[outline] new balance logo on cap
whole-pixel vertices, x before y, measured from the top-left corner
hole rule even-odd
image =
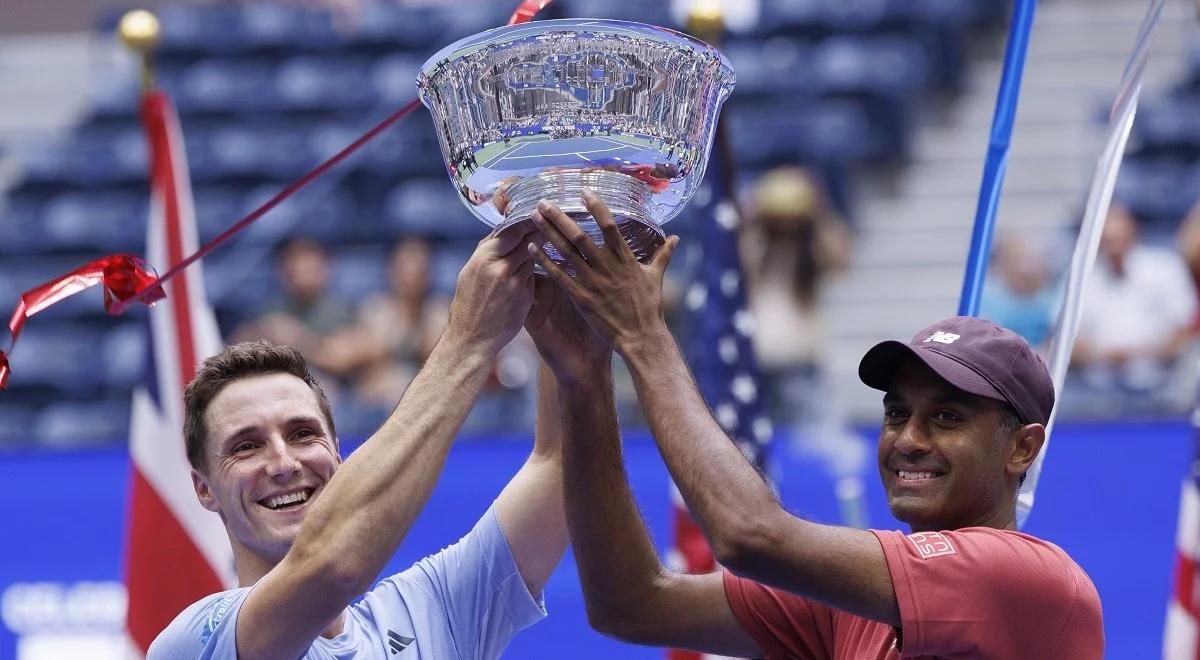
[[[391,650],[391,654],[394,655],[402,651],[410,645],[414,640],[414,638],[402,636],[388,629],[388,643]]]
[[[955,341],[960,338],[961,335],[942,331],[936,331],[932,335],[925,339],[923,343],[934,342],[945,344],[951,344]]]

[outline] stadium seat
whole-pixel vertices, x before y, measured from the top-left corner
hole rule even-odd
[[[115,326],[104,333],[100,346],[101,360],[106,386],[115,391],[126,390],[144,381],[149,363],[148,353],[151,348],[147,334],[147,325],[141,321],[130,320]]]
[[[51,403],[38,413],[32,425],[33,433],[43,445],[64,448],[80,447],[127,442],[130,414],[130,398],[124,398],[85,402],[65,401]]]
[[[820,42],[814,49],[812,63],[823,90],[828,93],[848,93],[877,94],[903,100],[916,95],[925,88],[927,65],[921,45],[909,39],[886,37],[863,38],[847,37],[831,37]]]
[[[231,113],[275,110],[284,106],[284,101],[278,95],[274,82],[277,63],[267,59],[231,58],[209,58],[198,61],[179,72],[175,102],[182,114],[201,113]]]
[[[23,385],[47,385],[73,396],[92,396],[105,384],[104,364],[100,354],[102,332],[85,325],[64,321],[52,322],[37,318],[28,327],[36,327],[36,331],[24,332],[10,358],[14,380]],[[88,292],[98,297],[100,292]]]
[[[37,415],[38,407],[33,404],[17,402],[5,401],[0,403],[0,450],[32,444],[37,440],[33,426],[33,422]]]
[[[638,22],[667,27],[676,27],[676,23],[671,13],[670,2],[661,0],[628,0],[619,3],[608,0],[569,0],[565,7],[568,16],[575,17],[603,18]]]
[[[367,109],[377,104],[379,100],[369,77],[368,59],[361,57],[323,55],[297,55],[283,61],[276,70],[273,82],[274,92],[282,104],[282,109],[292,111]]]
[[[417,97],[416,81],[424,58],[414,53],[399,52],[386,55],[377,59],[371,64],[370,81],[380,102],[397,108]]]
[[[1131,141],[1136,153],[1150,158],[1173,157],[1185,160],[1194,160],[1200,157],[1200,93],[1171,97],[1154,102],[1146,103],[1139,107]]]
[[[446,295],[452,295],[456,285],[458,274],[470,257],[475,246],[469,239],[456,242],[439,244],[433,255],[430,280],[433,289]],[[481,239],[487,232],[482,226],[476,239]]]
[[[410,179],[399,184],[387,194],[384,204],[385,221],[398,233],[414,234],[427,237],[460,238],[481,237],[487,230],[460,202],[447,179],[428,177]]]
[[[331,292],[345,300],[353,301],[361,299],[369,294],[386,288],[386,264],[388,256],[388,245],[372,245],[371,246],[345,247],[332,250],[331,255],[334,266],[330,286]]]
[[[42,211],[44,200],[41,196],[30,194],[14,194],[5,199],[0,199],[0,225],[5,228],[4,240],[0,240],[0,254],[21,255],[45,250],[48,239],[42,219]]]
[[[1136,159],[1127,159],[1122,166],[1113,197],[1128,204],[1145,223],[1161,231],[1173,232],[1196,200],[1200,184],[1200,165],[1193,165],[1187,162],[1169,158],[1150,160]]]
[[[735,92],[738,96],[764,95],[812,96],[818,89],[817,80],[814,74],[810,47],[806,42],[791,37],[777,36],[763,38],[743,39],[732,41],[721,49],[729,58],[737,76]]]
[[[170,3],[159,8],[157,13],[162,26],[162,41],[159,48],[168,55],[179,52],[227,53],[253,47],[242,28],[242,13],[236,4],[221,4],[207,5],[188,3]]]
[[[860,105],[852,101],[825,100],[806,105],[783,102],[739,105],[730,115],[730,138],[739,163],[754,167],[809,161],[839,161],[858,162],[873,158],[884,158],[889,155],[884,145],[874,136],[866,114]]]
[[[48,199],[40,211],[48,249],[67,250],[140,253],[143,247],[148,210],[146,195],[116,190],[97,191],[68,191]]]

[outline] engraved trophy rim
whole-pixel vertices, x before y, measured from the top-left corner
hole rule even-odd
[[[460,57],[474,51],[476,47],[482,47],[501,44],[551,32],[566,31],[570,28],[586,28],[590,31],[601,31],[655,39],[702,50],[718,58],[730,75],[727,85],[731,92],[734,82],[734,69],[728,58],[716,47],[690,34],[653,24],[612,19],[584,18],[539,20],[526,23],[496,27],[460,39],[442,48],[424,62],[419,69],[419,77],[429,76],[444,61]]]

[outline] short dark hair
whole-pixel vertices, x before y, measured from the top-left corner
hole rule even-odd
[[[204,361],[184,392],[184,423],[183,430],[187,457],[191,467],[206,474],[205,450],[207,438],[205,414],[212,401],[225,386],[241,378],[278,373],[292,374],[303,381],[316,393],[320,410],[336,443],[336,431],[329,401],[319,383],[310,371],[303,355],[295,348],[262,340],[230,345]]]

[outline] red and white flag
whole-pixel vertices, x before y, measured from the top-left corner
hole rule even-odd
[[[132,462],[125,561],[125,577],[128,594],[127,630],[131,656],[144,655],[151,642],[181,611],[204,596],[235,586],[232,552],[219,516],[200,507],[193,489],[182,435],[184,386],[193,378],[200,361],[220,350],[222,343],[213,312],[207,301],[199,262],[165,283],[167,297],[149,309],[150,360],[145,383],[133,393],[130,448]],[[185,149],[175,110],[167,94],[156,90],[143,96],[141,112],[151,156],[151,194],[146,252],[148,261],[163,273],[199,248]]]
[[[1177,554],[1176,576],[1172,598],[1168,605],[1163,652],[1163,660],[1200,660],[1200,571],[1196,570],[1200,558],[1200,493],[1195,476],[1185,479],[1182,489],[1176,540]]]

